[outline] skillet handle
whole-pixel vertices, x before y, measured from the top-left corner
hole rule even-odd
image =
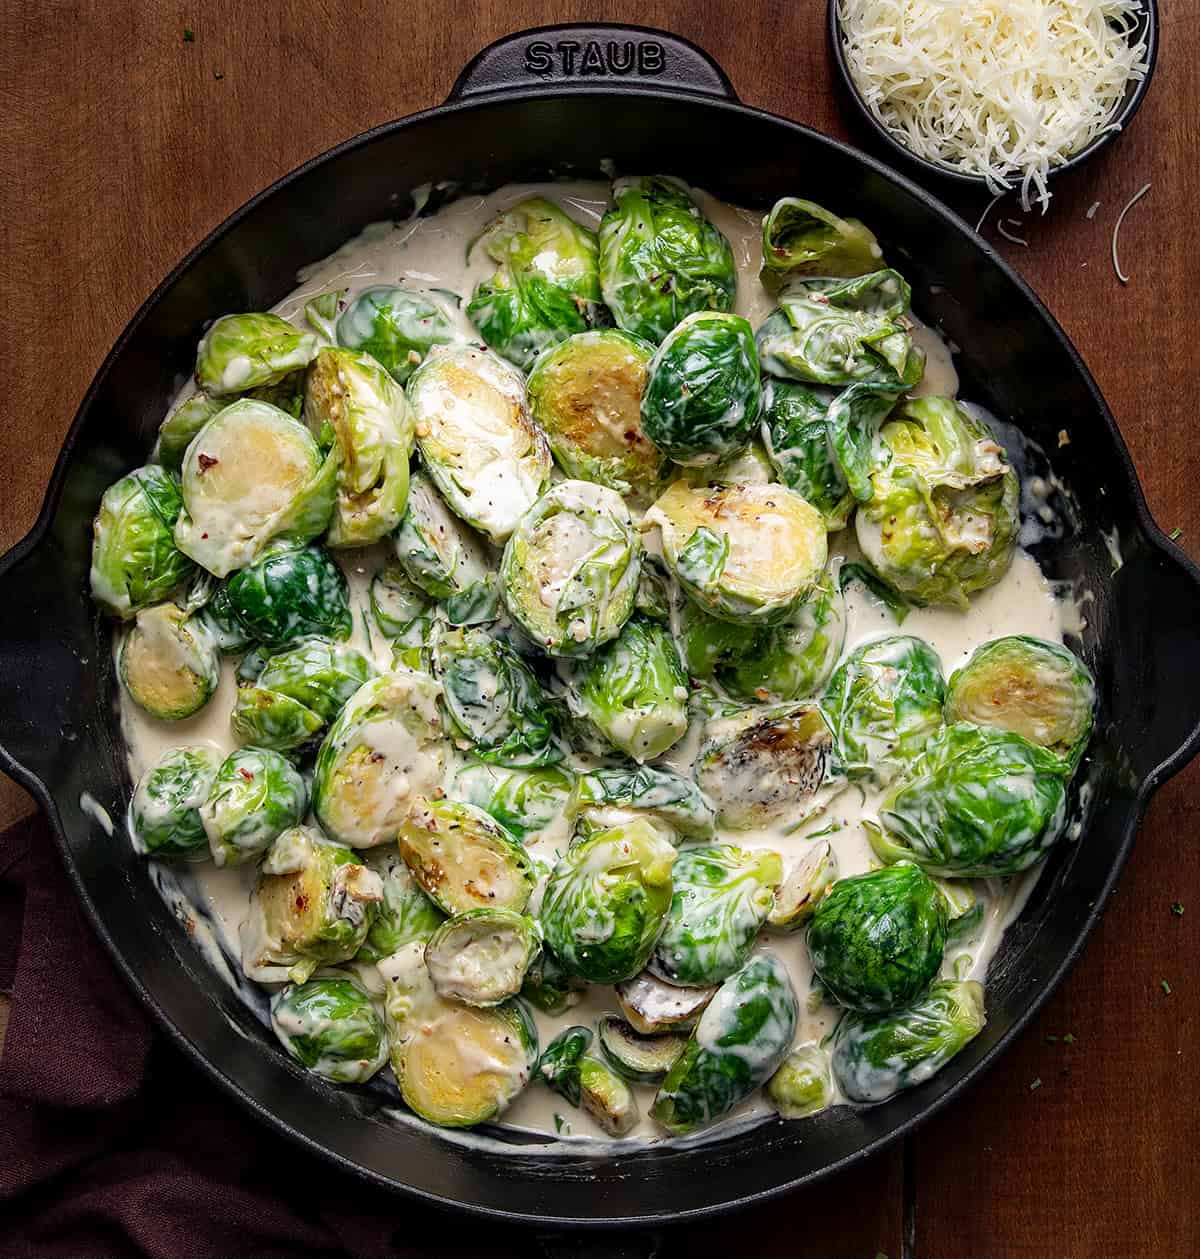
[[[459,75],[447,98],[447,103],[494,92],[541,87],[551,90],[619,87],[624,84],[668,89],[735,101],[739,100],[727,75],[710,55],[688,40],[662,30],[619,24],[559,24],[518,32],[493,42],[478,53]]]

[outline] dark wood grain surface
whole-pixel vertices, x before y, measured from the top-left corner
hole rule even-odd
[[[743,100],[854,141],[831,87],[820,0],[608,3],[320,0],[42,3],[0,7],[0,352],[0,547],[14,543],[32,524],[61,439],[96,368],[130,316],[177,259],[247,198],[304,160],[372,125],[439,102],[472,53],[499,34],[552,21],[614,20],[668,27],[704,46],[723,64]],[[819,1189],[685,1234],[690,1255],[754,1254],[842,1259],[1030,1256],[1182,1259],[1199,1254],[1200,1036],[1200,765],[1164,786],[1150,807],[1132,863],[1084,958],[1038,1021],[977,1090],[896,1150]],[[999,208],[1026,248],[992,237],[1036,288],[1080,348],[1117,415],[1157,520],[1200,556],[1200,450],[1195,403],[1194,302],[1200,278],[1195,226],[1200,195],[1200,32],[1194,0],[1163,0],[1163,47],[1156,81],[1139,119],[1105,156],[1060,184],[1047,217]],[[1118,284],[1109,259],[1109,235],[1120,207],[1146,181],[1154,187],[1125,222],[1120,245],[1130,285]],[[33,807],[19,787],[3,782],[0,826]],[[956,208],[975,219],[987,198],[966,198]]]

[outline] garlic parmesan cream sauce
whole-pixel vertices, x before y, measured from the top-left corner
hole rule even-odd
[[[425,217],[372,225],[325,260],[303,270],[300,286],[274,309],[301,327],[305,301],[329,289],[349,288],[349,298],[372,284],[401,284],[416,291],[449,290],[465,298],[495,267],[482,251],[467,248],[495,215],[531,195],[549,198],[595,229],[608,202],[607,183],[565,182],[507,186],[487,196],[466,196]],[[915,608],[901,631],[925,639],[940,656],[946,677],[980,644],[1002,635],[1029,634],[1057,642],[1080,622],[1077,608],[1056,596],[1032,558],[1020,549],[1002,581],[972,598],[969,610]],[[205,863],[181,867],[157,866],[154,876],[168,902],[194,920],[193,940],[262,1018],[266,1004],[238,973],[255,868],[221,868]],[[874,816],[879,797],[853,787],[838,794],[823,814],[790,835],[783,826],[759,831],[718,831],[717,840],[780,852],[788,871],[811,845],[810,832],[837,826],[826,835],[835,850],[840,877],[867,871],[874,863],[861,820]],[[134,781],[170,747],[207,743],[225,755],[236,747],[229,723],[236,692],[233,661],[225,659],[217,692],[197,716],[178,723],[159,722],[134,706],[122,690],[122,725]],[[986,924],[964,945],[949,945],[943,974],[983,980],[1005,927],[1017,916],[1037,877],[1037,868],[1016,880],[977,883],[986,904]],[[740,277],[736,309],[757,328],[774,304],[759,282],[761,213],[730,206],[697,191],[698,204],[731,242]],[[584,1114],[538,1083],[529,1085],[501,1118],[502,1125],[547,1134],[547,1141],[571,1139],[611,1140]],[[386,556],[384,546],[337,553],[350,583],[354,628],[351,644],[387,671],[393,653],[388,639],[370,628],[369,583]],[[829,1006],[808,1001],[812,976],[802,932],[791,935],[763,933],[758,947],[773,950],[788,967],[801,1005],[796,1044],[819,1040],[832,1030],[838,1014]],[[856,582],[848,587],[845,655],[866,639],[897,631],[892,615]],[[956,395],[958,382],[950,352],[936,332],[916,321],[914,339],[927,354],[926,372],[915,394]],[[616,1007],[611,988],[593,985],[578,1004],[557,1018],[535,1012],[541,1047],[566,1025],[589,1024]],[[567,845],[567,826],[562,819],[528,842],[532,853],[551,861]],[[646,1116],[653,1093],[651,1086],[634,1085],[643,1118],[626,1140],[666,1138]],[[663,759],[687,774],[698,751],[699,732],[695,727]],[[714,1131],[770,1113],[757,1094]],[[851,529],[830,537],[831,557],[856,558]],[[442,786],[453,797],[461,756],[449,748]],[[382,980],[374,966],[354,967],[371,990],[382,993]],[[478,341],[478,335],[459,309],[456,329],[463,341]],[[446,1133],[451,1140],[485,1142],[496,1139],[483,1134]],[[416,1122],[396,1105],[396,1121]],[[488,457],[503,460],[505,452],[488,449]],[[412,757],[412,747],[387,752]],[[488,447],[488,434],[480,432],[480,448]]]

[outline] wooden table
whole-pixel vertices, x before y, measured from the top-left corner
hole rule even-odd
[[[7,5],[0,12],[0,57],[6,89],[0,127],[0,364],[6,422],[0,426],[0,547],[18,540],[34,519],[58,446],[91,377],[129,317],[173,262],[242,202],[299,163],[359,131],[440,101],[460,68],[481,45],[509,31],[548,22],[605,19],[669,27],[707,48],[724,66],[744,101],[858,142],[832,96],[821,0],[709,0],[702,4],[615,0],[606,6],[531,0],[444,2],[191,0],[190,4],[97,0],[92,3]],[[1200,977],[1200,766],[1195,764],[1158,792],[1116,899],[1076,971],[985,1083],[906,1143],[823,1188],[686,1232],[688,1254],[781,1256],[948,1259],[1029,1256],[1183,1259],[1200,1253],[1200,1063],[1197,1048]],[[1195,315],[1200,269],[1194,228],[1200,191],[1200,29],[1186,0],[1163,0],[1163,45],[1156,82],[1139,119],[1107,155],[1058,185],[1047,217],[1023,216],[1027,249],[996,239],[1046,301],[1086,357],[1123,428],[1156,519],[1200,556],[1200,445],[1197,441]],[[1154,186],[1122,228],[1122,258],[1132,282],[1121,287],[1109,261],[1110,232],[1121,206],[1146,181]],[[33,807],[16,785],[2,783],[0,826]],[[957,207],[974,221],[987,199],[974,197]],[[684,1234],[673,1234],[666,1253],[684,1253]]]

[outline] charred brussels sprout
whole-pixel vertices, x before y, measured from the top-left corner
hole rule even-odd
[[[521,519],[505,549],[501,565],[503,598],[511,616],[542,650],[555,656],[580,656],[615,638],[633,611],[641,567],[642,549],[627,508],[618,493],[588,481],[563,481],[546,492]]]
[[[745,448],[759,419],[760,377],[753,332],[749,323],[739,315],[715,311],[699,311],[688,316],[667,334],[653,357],[641,405],[642,426],[648,438],[678,464],[701,466],[713,464]]]
[[[268,313],[244,313],[225,316],[214,321],[199,343],[196,365],[196,378],[201,388],[212,397],[223,397],[246,392],[255,388],[277,384],[291,373],[308,365],[318,350],[318,339],[312,334],[301,331],[280,316]]]
[[[337,343],[348,349],[365,352],[382,365],[396,382],[403,385],[432,348],[455,340],[451,318],[434,296],[415,293],[400,287],[380,285],[366,288],[353,299],[337,321]]]
[[[1018,873],[1042,858],[1061,834],[1066,808],[1066,781],[1071,770],[1058,756],[1011,732],[957,722],[935,735],[880,807],[881,831],[870,831],[875,852],[885,861],[912,860],[932,873],[948,877],[991,877]]]
[[[213,399],[201,391],[191,395],[176,406],[160,425],[156,453],[158,459],[164,467],[176,474],[180,472],[186,450],[192,440],[208,421],[227,405],[227,400]]]
[[[523,369],[528,369],[541,351],[587,329],[601,307],[596,234],[576,223],[555,204],[543,198],[530,198],[509,209],[490,224],[478,242],[499,267],[491,279],[478,284],[466,312],[490,347]]]
[[[136,852],[150,857],[201,860],[209,855],[207,839],[199,811],[210,791],[220,763],[220,754],[205,745],[170,749],[139,778],[130,804],[128,824],[131,841]]]
[[[1008,730],[1050,750],[1072,765],[1076,764],[1090,736],[1095,711],[1095,684],[1088,670],[1074,654],[1058,644],[1023,635],[998,638],[977,648],[965,665],[952,674],[947,690],[946,715],[947,722],[966,722]]]
[[[618,1137],[628,1134],[637,1123],[640,1116],[635,1096],[626,1081],[605,1062],[586,1054],[579,1063],[580,1106],[607,1134]]]
[[[594,983],[616,983],[633,977],[642,969],[653,950],[670,904],[675,850],[646,822],[641,820],[600,832],[575,844],[559,860],[545,889],[539,915],[547,945],[570,972]]]
[[[139,611],[135,624],[126,633],[120,649],[119,672],[127,693],[143,710],[160,719],[174,721],[192,716],[208,702],[219,681],[220,664],[218,651],[203,621],[191,616],[172,602]]]
[[[406,388],[416,419],[417,441],[425,467],[453,512],[499,545],[509,537],[522,515],[533,505],[550,477],[552,458],[545,436],[530,419],[524,380],[519,371],[493,354],[462,345],[434,350],[414,373]]]
[[[916,603],[966,607],[969,595],[997,583],[1009,568],[1019,526],[1019,485],[1015,474],[989,429],[950,398],[927,397],[911,400],[880,429],[878,445],[883,455],[871,478],[870,500],[862,503],[855,519],[860,549],[882,578]]]
[[[225,598],[238,623],[251,639],[269,648],[285,647],[306,636],[317,635],[340,640],[350,637],[352,625],[347,581],[339,566],[323,548],[314,545],[297,549],[283,544],[271,547],[266,555],[232,576],[225,586]]]
[[[824,1050],[813,1043],[799,1047],[791,1053],[767,1083],[764,1090],[767,1099],[783,1119],[791,1120],[809,1117],[827,1108],[834,1097],[829,1060]]]
[[[418,885],[398,851],[393,845],[370,850],[365,856],[366,865],[380,877],[382,884],[382,897],[364,942],[356,955],[356,960],[376,963],[414,941],[425,943],[447,918]]]
[[[635,1030],[644,1035],[691,1030],[718,989],[715,985],[699,988],[681,987],[662,981],[648,971],[644,971],[632,979],[616,985],[615,990],[622,1013]]]
[[[466,802],[482,808],[522,842],[543,836],[553,828],[565,825],[564,813],[572,789],[573,775],[557,766],[530,770],[501,768],[485,763],[467,765],[457,772],[454,791]]]
[[[842,1020],[835,1035],[832,1059],[833,1072],[843,1093],[853,1102],[875,1103],[884,1101],[901,1091],[927,1081],[979,1034],[985,1024],[983,990],[976,981],[934,983],[928,992],[908,1008],[892,1014],[874,1015],[852,1014]]]
[[[688,314],[702,310],[731,310],[736,292],[736,272],[730,243],[704,215],[681,184],[661,176],[619,179],[613,186],[614,205],[605,215],[599,228],[600,282],[604,299],[619,327],[657,344]]]
[[[808,949],[815,974],[835,1001],[846,1008],[873,1013],[889,1012],[910,1004],[930,985],[941,967],[947,936],[948,914],[946,901],[932,880],[917,866],[905,863],[838,880],[817,904],[808,932]]]
[[[610,1014],[602,1016],[597,1026],[597,1033],[602,1054],[611,1067],[626,1079],[640,1083],[660,1083],[681,1055],[688,1039],[680,1034],[643,1035],[624,1020]]]
[[[768,924],[775,929],[790,932],[797,931],[809,922],[821,898],[837,879],[838,864],[836,856],[829,841],[822,840],[812,846],[775,890],[774,902],[767,919]]]
[[[165,598],[195,570],[192,561],[175,546],[174,527],[183,506],[178,480],[169,472],[151,464],[128,474],[105,490],[93,527],[90,585],[93,598],[107,614],[129,620],[140,610]]]
[[[351,1084],[366,1083],[388,1060],[388,1044],[383,1020],[368,994],[348,977],[334,977],[328,975],[280,990],[271,1000],[271,1023],[277,1037],[290,1056],[312,1073],[336,1083]]]
[[[200,814],[216,866],[241,865],[255,860],[265,852],[283,832],[297,826],[304,815],[307,799],[305,784],[299,773],[277,752],[259,748],[243,748],[232,753],[221,766]]]
[[[837,277],[854,277],[878,270],[883,255],[872,232],[856,219],[843,219],[814,202],[792,197],[779,199],[762,221],[762,281],[770,288],[793,276],[814,275]]]
[[[482,1007],[494,1006],[520,993],[525,976],[541,950],[540,934],[535,920],[512,910],[497,908],[479,908],[454,916],[438,927],[426,944],[425,959],[433,985],[439,996]]]
[[[652,822],[664,826],[674,834],[691,839],[712,837],[715,821],[714,813],[695,783],[669,770],[641,765],[599,768],[580,774],[565,806],[568,817],[584,817],[588,826],[598,829],[619,825],[633,816],[642,815]]]
[[[206,425],[188,447],[182,470],[183,511],[175,524],[175,542],[178,548],[219,578],[258,559],[274,538],[285,539],[299,545],[322,533],[328,523],[336,495],[337,453],[325,455],[306,428],[281,410],[264,402],[245,399],[223,409]]]
[[[406,640],[415,633],[423,639],[432,608],[424,592],[413,583],[398,563],[389,562],[373,576],[370,588],[370,600],[375,623],[388,640]]]
[[[649,966],[653,972],[669,982],[687,986],[712,985],[728,977],[744,964],[775,902],[775,890],[782,878],[782,863],[778,853],[767,851],[749,852],[728,844],[689,847],[681,851],[672,872],[673,892],[670,910]]]
[[[567,1028],[557,1034],[542,1053],[537,1065],[537,1078],[575,1107],[581,1104],[580,1065],[592,1044],[593,1034],[589,1028],[576,1025]]]
[[[696,487],[677,480],[646,514],[645,525],[660,527],[665,561],[690,598],[712,616],[735,623],[777,623],[787,619],[817,582],[827,559],[826,531],[822,517],[816,509],[783,485],[733,485],[715,488]]]
[[[715,1123],[769,1079],[785,1059],[794,1038],[799,1014],[797,997],[785,966],[770,952],[754,955],[740,970],[725,980],[702,1015],[683,1053],[670,1070],[655,1099],[650,1115],[673,1135],[682,1136]]]

